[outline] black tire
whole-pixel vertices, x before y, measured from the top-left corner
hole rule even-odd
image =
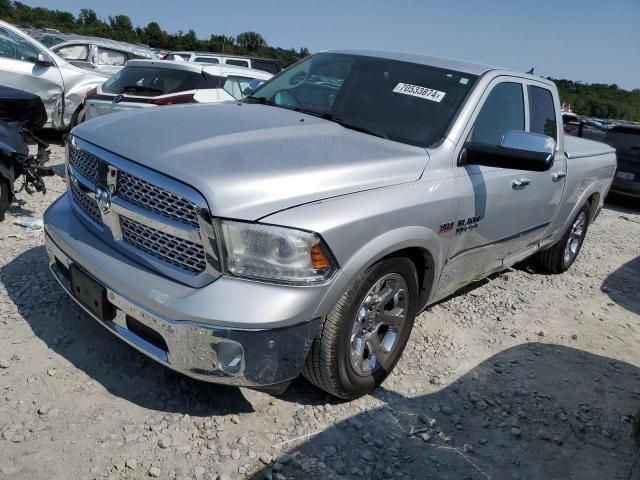
[[[85,106],[80,106],[73,116],[71,121],[70,128],[72,129],[76,126],[84,122],[86,118],[86,111],[84,107]]]
[[[557,243],[547,249],[537,253],[534,257],[535,264],[544,270],[551,273],[559,274],[568,270],[575,261],[582,247],[589,225],[589,218],[590,210],[589,205],[585,205],[572,221],[564,234]],[[572,236],[576,223],[582,217],[584,220],[584,225],[576,249],[569,258],[565,255],[569,241]]]
[[[303,369],[303,375],[313,384],[331,394],[342,399],[353,399],[371,392],[383,382],[395,366],[405,347],[415,320],[418,292],[418,280],[414,264],[406,258],[394,257],[382,261],[370,267],[355,279],[344,293],[334,308],[324,320],[317,334]],[[353,345],[352,337],[357,321],[361,322],[357,328],[364,324],[360,316],[365,298],[371,298],[371,292],[379,280],[390,277],[394,277],[387,281],[396,281],[403,286],[400,277],[406,282],[406,295],[402,299],[406,314],[386,359],[367,373],[358,373],[351,359]],[[374,307],[369,306],[365,312],[379,309],[380,302]],[[394,296],[390,302],[396,303],[398,297]],[[373,364],[378,361],[374,354],[373,359]],[[381,309],[387,310],[384,304]]]
[[[0,177],[0,221],[4,221],[5,213],[8,209],[11,203],[12,199],[11,186],[8,180]]]

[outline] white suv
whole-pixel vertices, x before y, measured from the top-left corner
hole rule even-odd
[[[207,64],[223,64],[255,69],[265,71],[274,75],[280,72],[282,68],[279,62],[274,59],[255,57],[236,56],[207,52],[183,51],[170,52],[165,58],[165,60],[170,60],[192,62]]]
[[[188,62],[144,60],[130,60],[125,67],[104,83],[86,94],[85,105],[86,119],[121,111],[157,106],[191,103],[214,103],[242,99],[246,90],[253,91],[257,82],[263,82],[271,78],[271,74],[261,71],[227,65],[205,65]]]

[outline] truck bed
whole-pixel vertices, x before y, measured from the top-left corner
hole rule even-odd
[[[568,135],[565,135],[564,140],[565,152],[568,159],[583,158],[582,157],[603,155],[611,153],[615,153],[615,149],[612,147],[604,143]]]

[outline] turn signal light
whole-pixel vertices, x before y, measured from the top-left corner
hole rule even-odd
[[[317,270],[322,270],[329,269],[331,265],[320,245],[317,243],[312,246],[311,250],[312,264],[313,268]]]

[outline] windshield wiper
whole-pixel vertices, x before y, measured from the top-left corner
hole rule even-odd
[[[297,107],[292,110],[299,112],[307,114],[321,118],[338,124],[345,128],[375,136],[381,138],[388,139],[388,136],[386,134],[379,132],[357,125],[348,122],[341,118],[329,113],[322,113]]]
[[[163,93],[165,92],[161,89],[151,87],[135,85],[130,85],[122,87],[123,92],[152,92]]]
[[[266,97],[262,97],[251,95],[250,95],[245,97],[241,100],[245,101],[249,100],[247,101],[256,102],[264,105],[277,106],[272,102],[267,100]]]

